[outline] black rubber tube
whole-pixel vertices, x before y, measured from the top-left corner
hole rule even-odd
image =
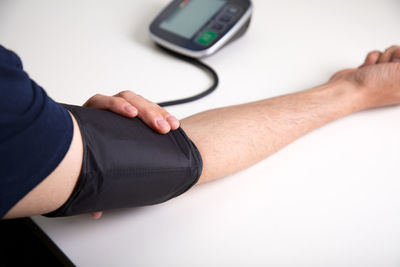
[[[187,62],[199,68],[204,70],[211,75],[211,76],[213,80],[213,84],[206,90],[196,95],[190,97],[174,100],[167,101],[158,103],[158,105],[162,106],[163,107],[181,104],[191,102],[197,100],[206,96],[213,92],[217,88],[219,81],[218,75],[217,74],[214,70],[214,69],[197,59],[185,56],[172,51],[167,49],[160,46],[158,46],[160,49],[175,57],[179,59]]]

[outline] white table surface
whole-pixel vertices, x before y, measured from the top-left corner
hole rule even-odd
[[[249,169],[221,180],[194,188],[187,193],[166,203],[155,206],[106,212],[101,220],[92,220],[88,215],[57,219],[34,217],[35,221],[77,266],[390,266],[400,266],[400,107],[362,112],[332,123],[307,135],[276,154]],[[52,0],[0,0],[0,42],[20,55],[29,74],[58,102],[80,104],[95,93],[113,94],[128,88],[157,102],[197,93],[210,84],[209,78],[195,68],[161,53],[154,48],[147,33],[147,28],[152,19],[168,1],[164,0],[135,1],[131,0],[98,1],[90,0],[56,1]],[[189,104],[169,108],[170,112],[181,118],[206,109],[265,98],[309,88],[326,81],[333,72],[345,67],[358,66],[367,52],[373,49],[382,49],[399,42],[400,0],[340,0],[332,1],[310,0],[284,0],[276,1],[254,0],[254,16],[248,34],[205,61],[219,72],[221,83],[217,91],[205,99]]]

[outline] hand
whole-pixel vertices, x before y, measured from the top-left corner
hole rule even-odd
[[[113,96],[108,96],[97,94],[90,98],[83,106],[92,108],[108,110],[127,117],[138,117],[149,126],[156,131],[162,134],[166,134],[171,130],[176,130],[180,125],[179,121],[173,116],[169,114],[166,110],[154,103],[130,91],[123,91]]]
[[[175,117],[171,115],[164,109],[154,103],[149,101],[141,96],[129,91],[123,91],[113,96],[108,96],[97,94],[90,98],[83,106],[88,107],[107,110],[128,117],[138,117],[154,130],[162,134],[166,134],[171,130],[175,130],[180,127],[180,122]],[[94,219],[98,219],[102,216],[102,212],[91,213],[91,215]]]
[[[333,75],[329,82],[332,82],[342,80],[349,82],[361,93],[362,99],[361,109],[365,109],[386,106],[400,104],[400,46],[392,46],[383,52],[377,51],[373,51],[368,54],[363,64],[358,68],[342,70]]]

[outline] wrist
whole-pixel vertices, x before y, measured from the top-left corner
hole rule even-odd
[[[353,82],[344,79],[340,79],[335,81],[330,81],[318,87],[323,92],[327,95],[333,104],[340,106],[343,110],[344,115],[348,115],[368,108],[366,98],[362,87],[353,83]]]

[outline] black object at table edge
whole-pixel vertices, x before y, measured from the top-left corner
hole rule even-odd
[[[51,266],[75,266],[72,262],[43,231],[31,218],[20,218],[18,219],[8,219],[0,221],[1,242],[0,245],[1,250],[0,253],[0,266],[9,267],[34,264],[42,266],[50,265]]]

